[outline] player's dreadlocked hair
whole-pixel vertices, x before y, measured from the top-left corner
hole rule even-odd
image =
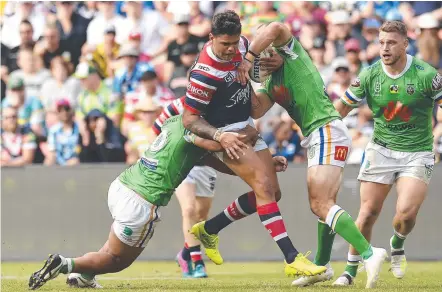
[[[403,22],[399,21],[387,21],[383,23],[379,30],[379,31],[388,32],[396,32],[403,36],[403,37],[407,38],[407,28],[405,24]]]
[[[217,14],[213,17],[212,22],[212,30],[211,32],[214,36],[226,34],[229,35],[237,35],[241,34],[241,28],[242,28],[239,16],[232,10],[228,10]]]

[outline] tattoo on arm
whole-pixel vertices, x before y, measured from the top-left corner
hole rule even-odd
[[[211,125],[204,119],[202,117],[196,116],[196,120],[195,118],[191,123],[190,122],[187,128],[189,130],[193,133],[202,138],[213,140],[213,137],[217,129]]]

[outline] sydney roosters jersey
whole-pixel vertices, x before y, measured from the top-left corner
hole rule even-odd
[[[237,72],[236,70],[248,48],[248,41],[245,37],[241,36],[238,51],[231,61],[224,61],[215,56],[212,50],[211,42],[206,43],[191,70],[189,81],[187,88],[185,103],[185,108],[195,113],[200,114],[214,127],[220,127],[239,122],[245,121],[249,118],[251,110],[251,97],[252,89],[250,83],[243,87],[237,80]]]
[[[185,96],[180,97],[182,98],[176,99],[172,102],[166,107],[163,110],[160,115],[155,121],[153,126],[153,130],[158,136],[161,132],[161,129],[163,125],[164,122],[168,119],[173,116],[182,114],[184,112],[184,108],[183,105],[185,101]]]

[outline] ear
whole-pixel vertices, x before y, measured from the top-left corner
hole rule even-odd
[[[409,42],[408,38],[405,38],[404,45],[405,49],[408,47],[409,43]]]
[[[209,33],[209,40],[212,41],[213,41],[214,37],[215,36],[211,33]]]

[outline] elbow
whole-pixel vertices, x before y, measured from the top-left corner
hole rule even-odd
[[[268,28],[272,36],[273,35],[278,35],[287,28],[286,27],[285,24],[284,24],[280,22],[273,22],[269,24]]]
[[[195,120],[195,115],[190,112],[191,111],[185,110],[182,117],[182,122],[184,127],[189,130],[191,126],[191,125]]]

